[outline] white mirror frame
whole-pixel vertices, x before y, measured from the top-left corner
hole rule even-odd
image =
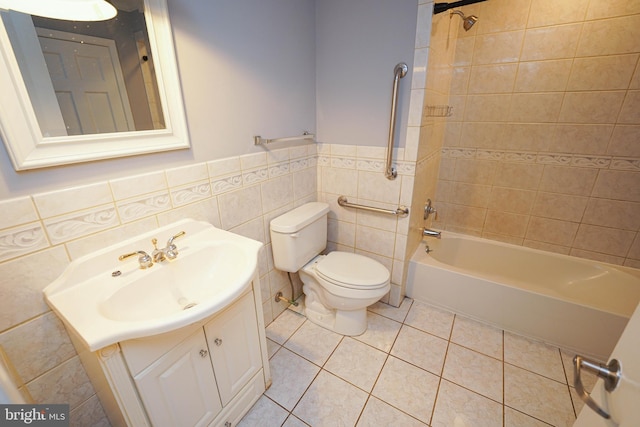
[[[0,134],[16,171],[156,152],[189,148],[190,144],[174,47],[166,0],[144,0],[145,16],[150,43],[154,60],[155,70],[165,123],[165,129],[85,135],[71,136],[44,137],[32,105],[5,27],[0,18]]]

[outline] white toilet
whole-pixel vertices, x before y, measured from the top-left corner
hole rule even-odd
[[[347,252],[335,251],[325,255],[319,255],[326,248],[328,204],[317,202],[310,202],[272,220],[270,224],[270,230],[274,262],[277,269],[289,272],[298,272],[303,283],[303,291],[305,295],[305,314],[309,320],[321,326],[341,334],[353,336],[363,334],[367,328],[367,307],[375,303],[390,290],[390,274],[387,268],[380,263],[365,256]]]

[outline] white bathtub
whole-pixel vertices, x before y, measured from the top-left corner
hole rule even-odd
[[[407,279],[407,296],[495,326],[499,328],[543,341],[576,352],[606,360],[613,349],[629,318],[640,301],[640,276],[629,274],[633,270],[597,262],[464,235],[443,232],[440,240],[428,238],[426,242],[432,251],[427,255],[424,241],[410,260]]]

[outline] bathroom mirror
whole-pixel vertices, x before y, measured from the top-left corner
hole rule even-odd
[[[112,20],[100,22],[55,21],[14,12],[1,11],[0,30],[0,134],[16,170],[23,170],[154,152],[186,148],[190,146],[166,0],[111,0],[120,12]],[[78,84],[68,78],[74,73],[78,75]]]

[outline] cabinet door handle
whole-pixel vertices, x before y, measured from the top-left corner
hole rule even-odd
[[[214,343],[218,346],[220,346],[222,343],[222,339],[218,338],[217,337],[214,341]]]
[[[208,355],[208,351],[204,349],[201,349],[199,352],[200,356],[204,358]]]

